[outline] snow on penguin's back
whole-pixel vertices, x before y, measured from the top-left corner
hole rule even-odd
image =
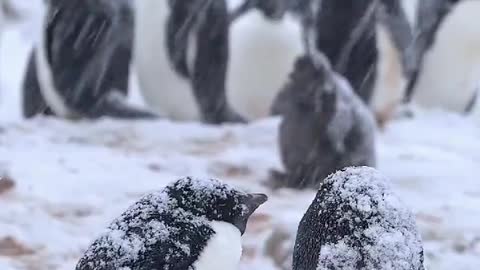
[[[77,265],[76,270],[127,269],[133,270],[140,269],[191,269],[199,259],[205,260],[203,253],[207,250],[211,253],[208,246],[211,241],[217,241],[222,232],[218,230],[218,224],[221,223],[236,230],[237,235],[235,239],[239,238],[249,217],[259,205],[266,201],[266,196],[262,194],[249,194],[231,187],[217,180],[209,179],[197,179],[188,177],[176,181],[160,191],[148,194],[130,207],[119,217],[113,221],[107,229],[88,249]],[[241,244],[238,240],[238,255],[231,257],[240,259]],[[216,252],[220,257],[224,255],[221,250]],[[237,263],[229,261],[224,264],[231,265]]]
[[[294,270],[302,270],[313,269],[317,270],[326,269],[358,270],[366,269],[423,270],[423,248],[413,215],[392,191],[387,179],[374,169],[366,167],[352,167],[331,175],[325,180],[308,210],[300,223],[294,250],[293,265]]]

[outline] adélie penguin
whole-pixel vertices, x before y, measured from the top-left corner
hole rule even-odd
[[[412,213],[394,193],[387,179],[374,169],[366,167],[350,167],[331,175],[324,180],[315,198],[303,217],[299,225],[296,238],[293,257],[293,270],[370,270],[374,269],[417,270],[424,270],[424,258],[422,242]]]
[[[416,58],[415,69],[408,86],[406,94],[406,100],[425,108],[442,108],[450,111],[465,112],[474,107],[478,88],[478,79],[480,75],[480,24],[476,18],[480,12],[480,2],[473,0],[420,0],[418,5],[415,40],[412,53]]]
[[[170,119],[191,121],[198,120],[213,123],[246,121],[268,116],[271,103],[291,69],[295,57],[301,53],[300,29],[297,23],[284,20],[276,21],[277,15],[268,3],[273,1],[238,1],[240,5],[234,5],[233,1],[218,0],[170,1],[144,0],[136,2],[136,22],[134,56],[141,92],[149,106]],[[236,12],[242,5],[250,7],[240,17]]]
[[[47,8],[40,40],[32,52],[28,63],[24,81],[23,111],[25,117],[31,117],[40,113],[52,114],[65,118],[95,118],[106,116],[121,118],[155,118],[155,114],[146,110],[129,105],[126,101],[133,29],[133,16],[129,1],[97,0],[76,1],[64,0],[50,0],[46,2]]]
[[[206,179],[202,180],[188,177],[177,181],[167,186],[163,190],[146,195],[130,207],[121,216],[114,220],[108,228],[87,250],[76,266],[76,270],[93,270],[120,269],[139,270],[156,269],[171,270],[175,269],[182,270],[186,269],[207,270],[233,270],[237,269],[242,251],[241,237],[245,231],[248,219],[257,208],[267,200],[267,196],[263,194],[250,194],[234,188],[217,180]]]

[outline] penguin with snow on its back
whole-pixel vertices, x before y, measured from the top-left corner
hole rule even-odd
[[[290,80],[278,95],[273,106],[273,113],[283,116],[279,132],[279,140],[281,156],[286,172],[272,172],[268,185],[274,188],[284,187],[297,188],[312,188],[317,189],[321,180],[331,173],[347,166],[375,166],[376,161],[375,146],[375,133],[376,127],[374,117],[368,108],[356,94],[348,82],[340,75],[332,70],[328,61],[323,55],[318,54],[311,56],[305,56],[298,59],[291,75]]]
[[[183,178],[169,185],[162,190],[145,196],[132,206],[111,224],[108,228],[88,249],[76,266],[76,270],[128,269],[132,270],[161,269],[232,270],[237,269],[242,251],[241,236],[245,231],[248,219],[257,208],[267,200],[267,196],[263,194],[250,194],[233,188],[216,180],[201,180],[190,178]]]
[[[413,52],[416,57],[415,71],[408,85],[406,96],[406,100],[426,108],[443,108],[451,111],[462,112],[469,111],[474,106],[478,85],[478,79],[480,75],[480,24],[476,18],[480,12],[480,1],[470,0],[421,0],[418,5],[415,42]]]
[[[392,191],[387,179],[374,169],[366,167],[352,167],[343,170],[329,176],[323,183],[315,198],[303,217],[299,225],[296,238],[293,257],[293,270],[360,270],[383,269],[408,270],[424,270],[424,260],[422,242],[416,225],[414,216],[411,212]]]
[[[23,85],[23,108],[24,116],[31,117],[39,113],[52,114],[65,118],[95,118],[106,116],[121,118],[153,118],[157,116],[146,110],[129,105],[126,101],[133,29],[133,16],[129,1],[97,0],[74,1],[70,0],[46,0],[47,9],[40,41],[35,47],[30,56]]]

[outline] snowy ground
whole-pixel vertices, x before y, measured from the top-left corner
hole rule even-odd
[[[245,244],[242,269],[258,270],[278,269],[294,239],[276,239],[277,247],[265,247],[273,231],[285,231],[293,238],[296,226],[315,193],[282,190],[272,193],[261,185],[271,168],[281,168],[276,141],[278,119],[268,119],[248,125],[212,127],[194,123],[174,123],[167,121],[145,122],[126,122],[107,120],[95,122],[67,122],[60,120],[39,118],[27,122],[19,118],[18,89],[28,43],[29,34],[12,31],[3,36],[5,42],[0,57],[0,84],[2,99],[0,106],[0,166],[14,182],[13,188],[0,185],[0,270],[74,269],[77,260],[88,245],[109,222],[144,193],[161,188],[169,182],[186,175],[216,177],[253,191],[269,193],[270,200],[254,217],[244,238]],[[388,125],[383,132],[378,132],[377,144],[380,170],[393,181],[396,191],[415,212],[424,242],[428,267],[432,270],[475,270],[480,268],[480,186],[478,174],[480,166],[480,127],[468,118],[441,112],[419,112],[414,120],[398,120]]]

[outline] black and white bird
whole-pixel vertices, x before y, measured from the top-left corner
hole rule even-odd
[[[424,270],[424,258],[421,238],[415,223],[414,215],[410,211],[393,192],[387,179],[374,169],[366,167],[352,167],[343,170],[329,176],[323,183],[315,198],[303,217],[299,225],[296,238],[293,257],[293,270],[360,270],[383,269],[408,270]]]
[[[24,81],[23,109],[25,117],[31,117],[40,113],[52,114],[66,118],[96,118],[104,116],[123,118],[155,118],[155,114],[128,104],[126,100],[133,31],[133,15],[129,1],[95,0],[80,1],[62,0],[46,0],[47,9],[40,40],[30,56]]]
[[[276,1],[242,0],[238,1],[222,0],[167,1],[144,0],[136,2],[135,54],[135,65],[138,75],[141,91],[147,103],[159,113],[176,120],[202,120],[213,123],[250,120],[268,116],[271,104],[290,71],[296,57],[302,53],[299,25],[292,20],[274,20],[275,12],[268,4]],[[236,12],[243,9],[242,17]]]
[[[282,0],[288,4],[280,4],[276,6],[288,8],[299,20],[302,26],[303,38],[306,53],[310,54],[319,53],[324,53],[332,64],[334,70],[346,78],[363,101],[371,106],[373,111],[380,116],[402,100],[405,86],[410,73],[410,62],[406,50],[412,41],[412,19],[410,15],[412,7],[411,0],[368,0],[364,1],[344,0]]]
[[[375,144],[375,135],[376,125],[373,115],[367,106],[357,95],[347,80],[333,70],[328,61],[322,54],[311,56],[305,56],[298,59],[288,82],[276,99],[273,106],[273,113],[282,116],[282,120],[279,132],[279,140],[281,156],[286,172],[282,173],[277,172],[273,173],[269,185],[275,188],[281,187],[300,188],[313,188],[317,189],[320,183],[325,177],[339,169],[349,166],[375,166],[376,161]]]
[[[202,180],[191,178],[183,178],[169,185],[161,191],[148,194],[134,204],[118,218],[114,220],[108,228],[88,249],[76,266],[76,270],[128,269],[133,270],[154,269],[175,270],[173,269],[222,270],[237,269],[242,251],[241,237],[245,231],[248,219],[257,208],[267,200],[267,196],[263,194],[250,194],[236,189],[216,180]]]
[[[480,2],[473,0],[422,0],[418,2],[414,54],[417,60],[416,67],[407,90],[407,100],[422,107],[431,108],[440,108],[457,112],[465,112],[470,110],[475,106],[480,74],[480,24],[476,18],[480,12]]]

